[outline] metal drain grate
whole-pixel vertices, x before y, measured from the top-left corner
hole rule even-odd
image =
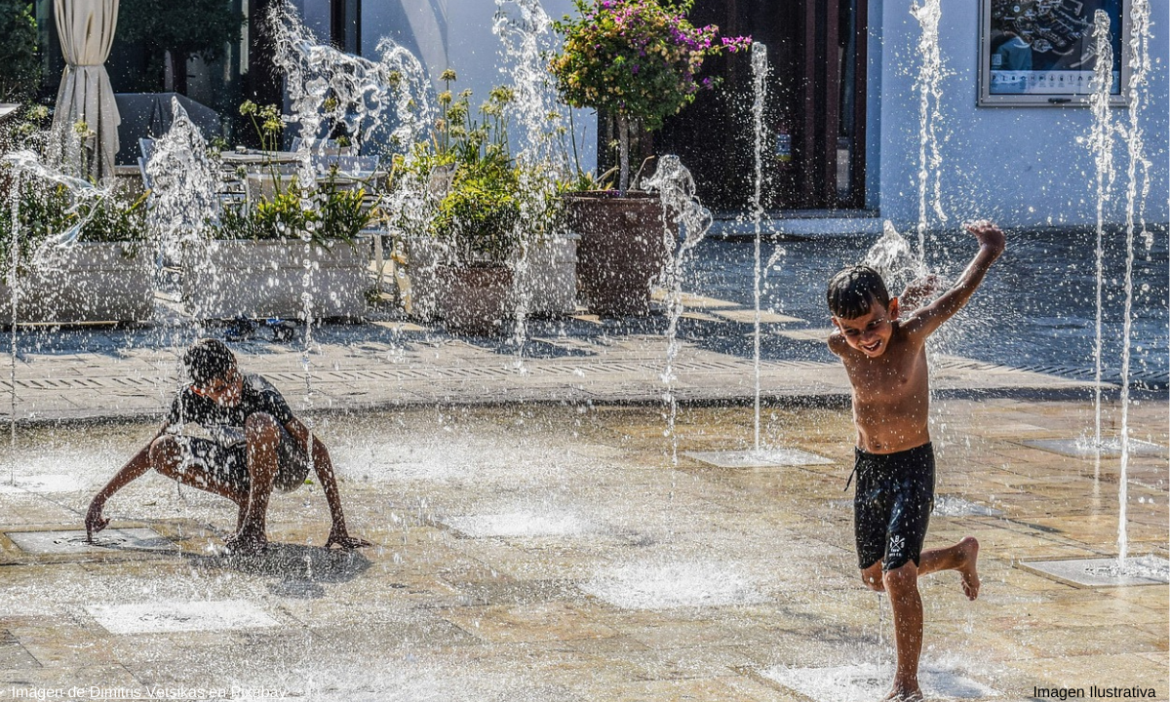
[[[94,536],[93,543],[89,542],[85,531],[64,530],[60,531],[8,531],[4,534],[25,553],[41,555],[108,553],[112,551],[146,551],[150,552],[173,551],[178,549],[176,544],[149,528],[129,528],[125,529],[110,529]]]

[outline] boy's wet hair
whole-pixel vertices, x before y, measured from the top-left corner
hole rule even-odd
[[[236,359],[228,347],[219,340],[206,338],[196,342],[184,353],[183,362],[193,383],[198,386],[206,385],[209,381],[219,378],[225,378],[236,365]]]
[[[891,300],[887,287],[880,274],[873,268],[863,265],[855,265],[841,271],[830,280],[827,291],[827,304],[833,316],[842,319],[855,319],[868,314],[874,301],[888,308]]]

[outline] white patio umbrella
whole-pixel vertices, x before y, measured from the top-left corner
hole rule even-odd
[[[121,121],[114,95],[104,64],[110,52],[116,29],[119,0],[53,0],[58,34],[66,64],[59,90],[53,128],[53,153],[59,161],[75,163],[79,156],[80,139],[84,139],[88,160],[85,174],[104,179],[113,175],[115,155],[119,148],[117,129]],[[77,122],[84,122],[88,133],[80,137],[76,132]]]

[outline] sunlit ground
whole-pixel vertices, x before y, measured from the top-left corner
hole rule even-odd
[[[834,459],[830,466],[718,470],[682,458],[675,468],[662,414],[654,409],[511,408],[429,409],[319,419],[315,424],[337,462],[350,530],[377,544],[352,555],[320,550],[328,532],[328,511],[316,485],[274,498],[269,519],[270,552],[256,559],[224,559],[217,550],[235,522],[234,506],[151,474],[121,492],[106,506],[117,527],[148,527],[179,544],[179,552],[111,550],[36,556],[0,537],[0,700],[22,686],[268,688],[314,700],[799,700],[879,697],[893,657],[888,603],[860,585],[856,571],[847,477],[852,455],[851,419],[845,410],[765,410],[765,444],[796,447]],[[1118,461],[1069,458],[1022,446],[1021,439],[1080,437],[1093,422],[1088,405],[995,400],[936,402],[933,433],[939,456],[940,513],[932,519],[928,548],[972,535],[980,539],[983,590],[977,603],[967,603],[952,572],[922,581],[926,613],[924,680],[944,693],[1024,699],[1038,686],[1142,686],[1167,696],[1167,586],[1080,589],[1015,567],[1019,561],[1116,555]],[[154,429],[141,423],[21,430],[12,471],[17,487],[0,490],[3,532],[78,529],[91,496]],[[1166,458],[1152,455],[1131,460],[1127,534],[1133,555],[1168,555]],[[751,409],[683,409],[677,437],[682,452],[745,448],[752,438]],[[1133,436],[1167,446],[1165,403],[1142,403],[1132,415]],[[1116,411],[1110,410],[1105,425],[1115,432]]]

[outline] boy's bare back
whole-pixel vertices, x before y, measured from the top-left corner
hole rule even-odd
[[[903,319],[899,319],[898,299],[890,299],[888,307],[874,300],[867,314],[853,319],[833,318],[836,329],[828,340],[830,349],[842,359],[853,389],[853,411],[858,433],[857,447],[869,453],[890,454],[922,446],[930,441],[928,426],[929,406],[929,377],[925,348],[926,339],[965,304],[980,284],[990,266],[1004,250],[1005,235],[990,222],[978,222],[967,227],[982,246],[958,282],[936,300]]]

